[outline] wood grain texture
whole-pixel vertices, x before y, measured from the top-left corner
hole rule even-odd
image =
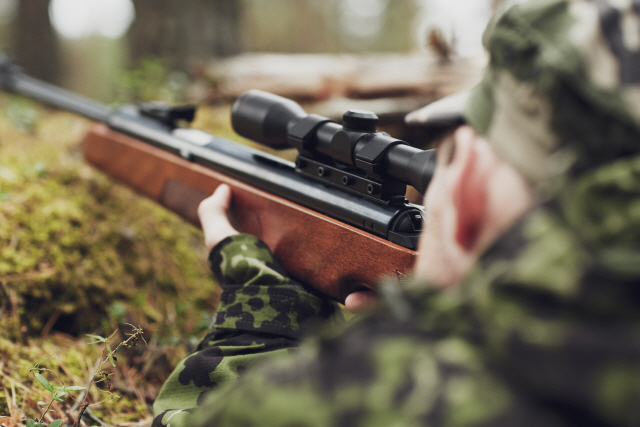
[[[384,275],[396,277],[398,272],[407,274],[412,269],[416,253],[325,216],[196,164],[135,139],[111,130],[103,124],[96,124],[82,142],[85,159],[92,165],[150,198],[166,206],[194,224],[199,226],[196,211],[198,203],[223,182],[231,186],[233,198],[232,213],[234,225],[239,231],[256,235],[266,243],[286,270],[296,279],[310,285],[322,293],[342,302],[349,293],[363,285],[372,286]]]

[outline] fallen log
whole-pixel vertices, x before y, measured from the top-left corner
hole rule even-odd
[[[461,58],[444,61],[428,53],[402,54],[374,54],[366,55],[344,54],[274,54],[250,53],[222,60],[213,60],[199,69],[196,74],[199,80],[193,91],[200,91],[200,101],[215,102],[231,100],[250,89],[260,89],[300,101],[318,102],[336,98],[364,99],[410,97],[436,99],[464,88],[471,87],[478,81],[486,58]]]

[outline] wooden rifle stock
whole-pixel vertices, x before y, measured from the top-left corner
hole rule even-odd
[[[301,206],[248,185],[225,175],[113,130],[103,124],[95,124],[82,143],[84,157],[92,165],[180,215],[198,227],[197,206],[223,182],[233,189],[232,215],[235,221],[234,226],[241,232],[255,235],[267,244],[282,265],[294,278],[310,285],[320,292],[341,302],[350,293],[365,286],[374,286],[382,276],[401,277],[412,269],[416,256],[415,252]]]

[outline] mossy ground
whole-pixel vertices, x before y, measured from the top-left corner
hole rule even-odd
[[[93,412],[114,424],[149,419],[149,405],[174,364],[191,348],[207,327],[217,301],[214,283],[208,270],[201,232],[176,216],[133,192],[83,163],[78,143],[90,125],[88,121],[71,114],[49,110],[16,97],[0,95],[0,418],[11,413],[10,405],[15,402],[23,417],[37,415],[37,402],[47,392],[35,382],[29,370],[37,361],[50,357],[43,365],[57,373],[65,384],[84,385],[102,349],[87,345],[86,333],[108,335],[126,322],[142,326],[150,345],[125,354],[118,360],[113,389],[123,394],[122,398],[92,407]],[[226,137],[233,135],[227,124],[226,108],[199,110],[196,126]],[[55,414],[65,417],[65,404],[57,405]]]

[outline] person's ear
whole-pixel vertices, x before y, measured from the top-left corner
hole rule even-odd
[[[462,127],[454,134],[455,151],[450,165],[456,172],[454,181],[452,185],[452,199],[457,216],[455,226],[455,239],[460,248],[468,252],[473,252],[486,225],[488,182],[490,164],[483,159],[482,143],[474,131],[469,127]]]

